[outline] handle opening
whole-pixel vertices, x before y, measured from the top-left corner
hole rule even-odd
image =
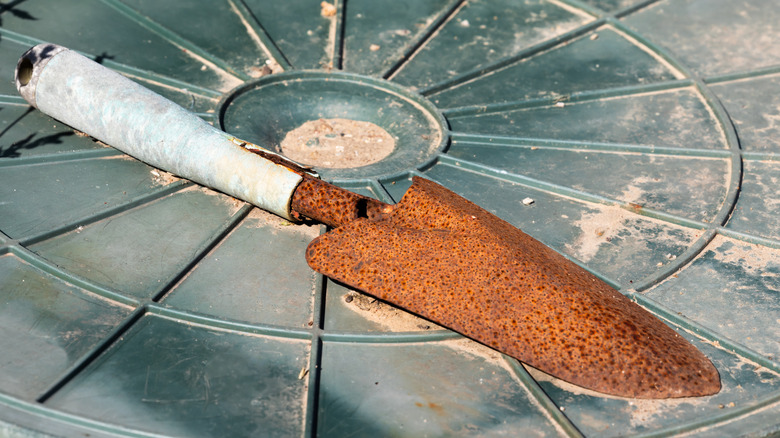
[[[17,68],[17,80],[21,86],[25,86],[31,81],[33,74],[34,66],[32,61],[28,57],[24,57],[20,62]]]

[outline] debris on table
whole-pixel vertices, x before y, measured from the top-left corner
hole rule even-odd
[[[321,14],[322,16],[328,18],[333,17],[337,14],[337,9],[335,5],[324,1],[320,3],[321,9]]]

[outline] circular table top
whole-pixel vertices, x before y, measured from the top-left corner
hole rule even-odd
[[[703,435],[771,434],[780,430],[780,125],[780,8],[773,0],[547,0],[283,1],[237,0],[170,2],[143,0],[21,0],[0,6],[0,154],[0,434],[75,436],[363,436],[670,435],[688,431]],[[130,158],[39,113],[18,96],[11,79],[19,55],[44,40],[70,47],[166,96],[215,125],[273,149],[300,123],[344,118],[381,125],[387,118],[407,124],[387,132],[396,139],[395,149],[378,163],[353,169],[317,168],[328,181],[386,202],[397,202],[417,175],[431,179],[464,196],[579,263],[658,316],[710,358],[720,373],[723,389],[715,396],[668,400],[640,400],[606,396],[567,384],[449,331],[314,273],[303,260],[306,247],[325,227],[294,224]],[[248,91],[289,78],[348,78],[358,85],[290,86],[290,93],[250,96]],[[262,130],[258,119],[287,123],[271,135]],[[387,105],[364,104],[376,93]]]

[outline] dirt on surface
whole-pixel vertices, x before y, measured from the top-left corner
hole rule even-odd
[[[152,181],[155,186],[166,186],[171,184],[180,180],[181,179],[168,172],[155,168],[150,171]]]
[[[384,327],[394,332],[422,331],[440,329],[441,327],[433,323],[365,294],[355,291],[351,291],[342,296],[348,308],[358,313],[367,319]]]
[[[286,135],[280,146],[283,154],[291,159],[304,164],[318,167],[333,168],[352,168],[365,166],[379,161],[388,156],[395,148],[395,139],[386,131],[374,123],[335,118],[337,119],[321,119],[310,121],[291,131]]]

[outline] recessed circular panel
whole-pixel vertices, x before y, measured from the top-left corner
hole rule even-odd
[[[336,143],[328,148],[336,149],[340,141],[347,146],[344,153],[361,153],[372,158],[351,166],[337,161],[329,162],[325,159],[317,159],[313,152],[311,160],[300,160],[305,164],[312,164],[323,177],[330,180],[348,180],[394,176],[423,167],[445,148],[449,139],[445,120],[438,109],[420,95],[391,82],[369,77],[344,73],[307,71],[276,74],[247,83],[228,94],[222,101],[218,110],[220,127],[238,137],[284,154],[283,143],[296,140],[289,136],[309,127],[311,131],[303,142],[312,149],[321,148],[326,141]],[[371,139],[383,138],[385,133],[394,141],[394,147],[375,159],[370,151],[363,151],[355,143],[371,148]],[[356,122],[352,127],[335,131],[328,123],[321,124],[323,132],[318,136],[315,127],[307,124],[327,120],[341,120],[343,125]]]

